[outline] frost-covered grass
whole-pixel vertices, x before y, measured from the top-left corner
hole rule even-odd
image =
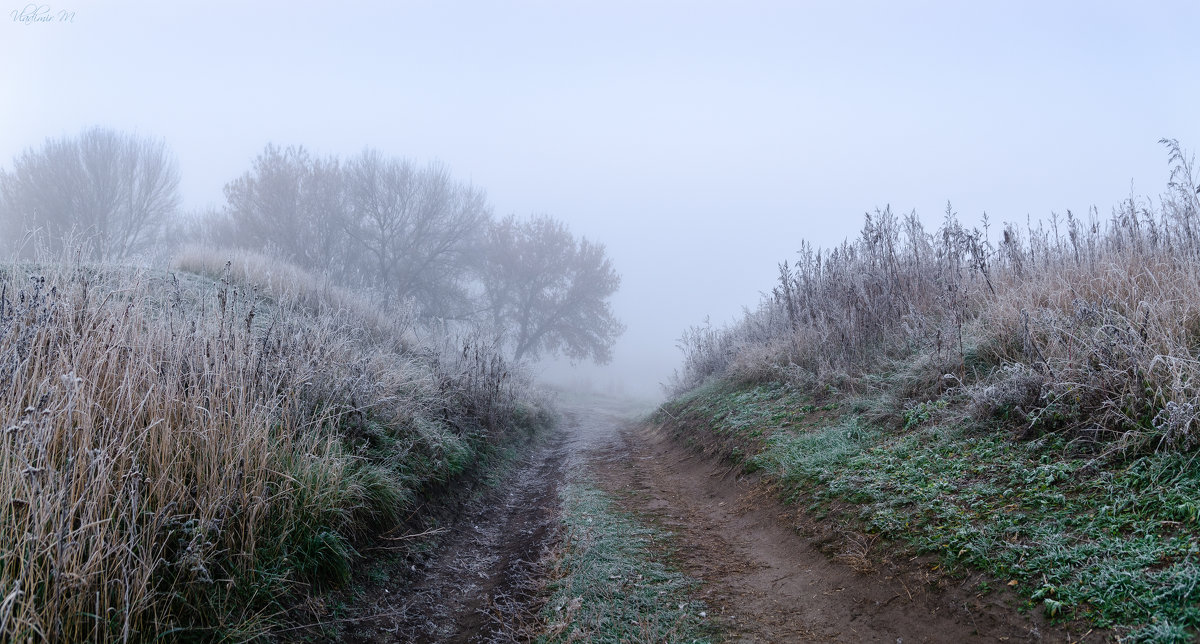
[[[801,253],[782,264],[775,288],[738,322],[723,328],[699,327],[688,330],[680,341],[686,358],[673,390],[679,395],[713,378],[752,382],[789,381],[814,392],[870,393],[897,361],[914,368],[887,386],[895,411],[934,399],[951,387],[970,397],[969,415],[976,421],[1000,420],[1006,428],[1023,428],[1031,434],[1052,431],[1120,458],[1160,451],[1189,451],[1200,442],[1200,264],[1200,180],[1191,160],[1175,141],[1164,141],[1173,168],[1167,192],[1156,199],[1129,198],[1104,217],[1095,210],[1082,217],[1069,212],[1021,225],[1007,224],[998,232],[964,226],[950,208],[934,230],[913,213],[900,217],[887,210],[868,215],[859,238],[821,250],[797,240]]]
[[[669,567],[662,556],[668,536],[616,508],[607,494],[587,482],[575,481],[565,485],[561,494],[565,535],[552,572],[549,590],[552,594],[543,611],[547,634],[539,640],[547,642],[709,642],[710,633],[700,615],[704,609],[702,604],[687,598],[696,581]]]
[[[286,612],[304,594],[346,581],[359,542],[397,526],[420,506],[427,491],[469,469],[505,435],[546,420],[520,376],[483,343],[467,338],[432,344],[417,342],[409,320],[393,320],[347,298],[273,288],[267,276],[230,267],[212,275],[73,265],[11,266],[0,271],[0,499],[0,640],[145,641],[156,639],[244,640],[262,637],[297,614]],[[303,277],[299,271],[270,262],[276,272]]]

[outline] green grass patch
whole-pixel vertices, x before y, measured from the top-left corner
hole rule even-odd
[[[543,611],[548,633],[538,640],[544,642],[586,641],[591,642],[709,642],[711,631],[701,614],[706,608],[688,597],[697,582],[663,563],[669,535],[644,525],[631,516],[616,509],[608,495],[591,485],[577,482],[565,485],[562,493],[563,521],[566,530],[561,559],[557,562],[549,589],[552,594]]]
[[[950,571],[981,568],[1027,597],[1026,608],[1041,610],[1054,619],[1086,618],[1098,626],[1128,631],[1132,641],[1193,641],[1200,629],[1200,473],[1196,452],[1153,454],[1104,467],[1072,451],[1059,435],[1049,435],[1033,441],[1015,441],[1004,434],[931,424],[911,413],[904,432],[889,432],[870,426],[849,411],[817,428],[780,430],[778,421],[804,408],[804,396],[779,384],[738,389],[711,387],[667,408],[676,417],[710,416],[711,433],[735,433],[750,445],[765,431],[769,435],[750,462],[783,483],[789,501],[844,508],[842,519],[906,545],[917,553],[937,553]],[[755,417],[760,426],[730,420]]]

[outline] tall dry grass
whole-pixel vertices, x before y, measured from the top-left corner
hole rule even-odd
[[[927,231],[915,212],[900,218],[887,209],[868,215],[859,238],[825,251],[803,242],[796,261],[782,263],[776,288],[737,323],[723,328],[697,327],[686,331],[680,343],[686,359],[671,388],[677,394],[712,378],[793,379],[818,388],[864,389],[885,382],[899,405],[926,400],[953,388],[972,400],[971,411],[979,419],[1000,418],[1034,431],[1065,431],[1104,450],[1123,453],[1152,449],[1185,449],[1200,444],[1200,408],[1196,404],[1200,367],[1200,202],[1194,164],[1175,141],[1165,141],[1173,169],[1168,191],[1156,200],[1129,198],[1103,220],[1094,208],[1084,219],[1071,213],[1021,227],[1008,223],[993,239],[985,216],[982,229],[964,227],[949,207],[937,230]]]
[[[357,540],[393,526],[415,508],[424,489],[470,466],[485,445],[538,411],[527,400],[526,382],[477,341],[455,342],[452,356],[417,344],[405,319],[392,323],[360,301],[279,286],[249,262],[239,275],[232,262],[217,281],[182,272],[172,274],[79,266],[11,266],[0,272],[0,616],[0,640],[141,641],[158,638],[245,639],[263,635],[283,619],[279,612],[304,589],[345,580]]]
[[[253,289],[257,295],[272,301],[284,301],[301,306],[316,314],[338,311],[351,315],[360,323],[393,335],[398,328],[406,330],[399,335],[404,338],[415,327],[416,313],[409,302],[392,307],[385,313],[365,295],[338,285],[327,278],[315,275],[279,257],[244,249],[220,248],[199,244],[187,244],[174,253],[172,264],[181,270],[210,277],[215,280],[226,279]]]

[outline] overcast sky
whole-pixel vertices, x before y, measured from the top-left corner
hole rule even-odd
[[[577,234],[605,243],[624,281],[614,305],[629,329],[617,348],[612,373],[592,375],[599,385],[616,378],[633,389],[648,389],[668,376],[679,360],[674,341],[689,324],[729,321],[771,287],[778,262],[793,256],[802,238],[827,247],[857,233],[864,212],[887,205],[936,225],[949,200],[965,220],[1020,221],[1097,206],[1103,214],[1128,194],[1158,195],[1169,176],[1162,136],[1200,148],[1200,3],[1107,2],[568,2],[91,2],[68,0],[37,4],[0,0],[0,165],[49,136],[73,135],[96,124],[165,139],[179,159],[186,208],[221,207],[223,184],[245,171],[267,142],[304,145],[319,154],[352,155],[367,146],[420,161],[441,159],[456,177],[486,189],[498,215],[548,213],[567,222]],[[41,6],[48,23],[21,20]]]

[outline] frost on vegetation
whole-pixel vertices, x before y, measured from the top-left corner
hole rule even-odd
[[[661,534],[617,510],[603,492],[587,483],[576,481],[565,486],[562,493],[563,519],[566,530],[561,551],[556,560],[549,589],[552,594],[543,612],[547,632],[539,641],[552,642],[594,641],[599,642],[654,641],[709,642],[701,623],[708,616],[702,604],[688,599],[687,595],[695,581],[669,568],[655,552],[661,550]]]
[[[415,508],[422,489],[469,466],[489,444],[514,431],[518,415],[532,423],[543,416],[528,394],[526,378],[470,335],[418,344],[409,320],[380,317],[360,302],[286,288],[263,295],[272,278],[248,282],[227,269],[215,281],[182,272],[172,274],[67,264],[55,267],[11,266],[0,271],[0,450],[0,490],[10,510],[0,515],[0,635],[3,640],[98,641],[145,640],[159,633],[244,640],[264,636],[298,594],[346,580],[359,540],[404,520]]]
[[[677,396],[715,378],[754,383],[771,380],[794,382],[817,394],[874,391],[880,384],[897,410],[944,396],[957,396],[974,421],[1023,428],[1028,436],[1059,431],[1102,452],[1125,455],[1166,450],[1187,450],[1197,445],[1195,400],[1200,393],[1200,199],[1192,160],[1175,141],[1164,140],[1172,167],[1169,189],[1157,199],[1128,198],[1104,217],[1095,208],[1082,218],[1071,212],[1021,226],[1006,223],[995,236],[985,215],[981,229],[964,227],[949,205],[937,230],[929,231],[915,213],[898,216],[888,209],[868,214],[859,237],[825,250],[803,243],[797,257],[781,264],[775,288],[737,322],[721,329],[708,324],[686,330],[680,340],[685,362],[668,389]]]

